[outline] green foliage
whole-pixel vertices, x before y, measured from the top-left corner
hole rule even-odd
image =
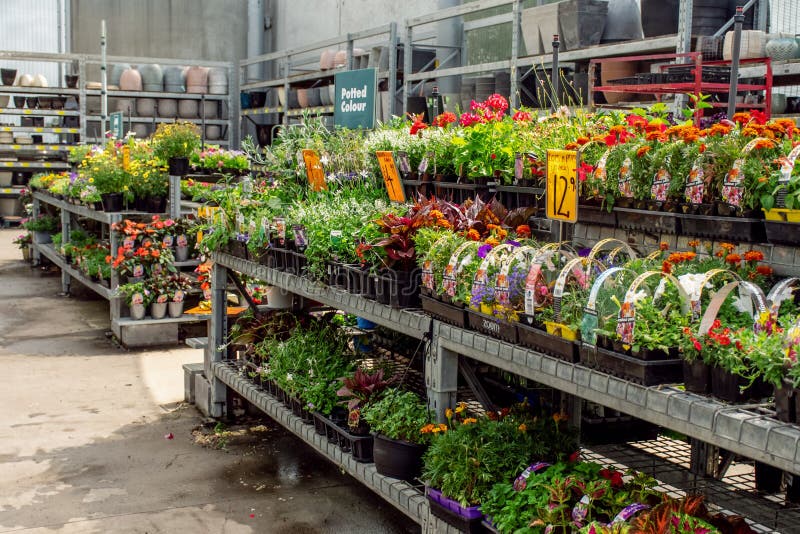
[[[372,430],[389,438],[420,444],[428,441],[428,435],[420,433],[421,428],[432,420],[432,413],[424,402],[414,392],[407,392],[393,388],[388,390],[381,399],[366,406],[362,411],[362,416],[367,422]]]

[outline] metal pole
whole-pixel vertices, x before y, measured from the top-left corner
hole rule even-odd
[[[735,22],[734,39],[732,51],[732,59],[728,100],[727,116],[730,120],[735,112],[737,94],[741,39],[742,25],[744,20],[744,16],[742,7],[737,7],[735,16],[734,18]]]
[[[107,88],[107,72],[106,49],[107,40],[106,39],[106,21],[102,19],[101,24],[101,83],[101,138],[104,138],[106,130],[106,124],[108,111]],[[83,79],[80,83],[84,83]]]
[[[397,92],[397,44],[398,38],[396,21],[390,24],[390,30],[388,50],[389,57],[388,68],[388,91],[389,105],[388,109],[390,118],[398,112],[396,104]]]
[[[552,84],[551,109],[554,113],[558,107],[559,77],[559,51],[560,43],[558,34],[553,34],[553,44],[552,42],[553,52],[552,75]]]
[[[519,53],[519,48],[518,44],[520,32],[521,16],[521,9],[520,0],[515,0],[512,7],[512,38],[510,66],[510,96],[509,94],[510,107],[512,110],[518,108],[520,104],[519,87],[519,80],[517,64]]]

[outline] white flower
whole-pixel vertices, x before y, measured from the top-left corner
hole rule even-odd
[[[286,378],[287,381],[293,381],[293,374],[291,373],[287,373]]]

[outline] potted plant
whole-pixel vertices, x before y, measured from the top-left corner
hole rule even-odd
[[[347,406],[348,414],[347,425],[354,434],[363,435],[367,433],[368,429],[361,417],[361,410],[382,396],[387,388],[395,381],[394,377],[384,380],[384,369],[379,369],[371,374],[360,367],[358,367],[353,375],[340,378],[343,386],[335,393],[344,400],[340,401]]]
[[[200,147],[200,135],[198,126],[189,122],[178,121],[174,123],[162,123],[158,125],[152,139],[154,153],[162,162],[167,162],[170,176],[183,176],[188,173],[189,165],[189,158],[195,150]]]
[[[373,450],[374,459],[378,473],[403,480],[412,481],[420,474],[422,466],[422,456],[426,448],[430,436],[419,431],[432,420],[432,414],[425,403],[414,392],[405,392],[396,388],[390,388],[380,399],[367,405],[361,413],[375,435]]]
[[[168,303],[170,299],[170,285],[169,276],[162,273],[156,276],[149,278],[146,282],[146,287],[152,296],[151,309],[151,315],[153,319],[162,319],[166,316]]]
[[[28,219],[22,223],[22,227],[33,233],[33,241],[37,244],[43,244],[52,243],[52,236],[57,230],[60,225],[59,221],[56,217],[46,214],[42,214],[37,217]]]
[[[137,320],[142,320],[145,316],[147,307],[152,301],[152,296],[144,282],[135,282],[120,285],[117,290],[117,294],[123,297],[130,310],[130,318]]]
[[[25,233],[20,235],[12,241],[22,252],[23,260],[27,262],[30,261],[30,251],[31,245],[33,241],[32,235],[29,231]]]
[[[169,317],[174,318],[180,317],[183,313],[184,303],[185,305],[186,292],[193,286],[189,278],[178,273],[172,273],[167,278],[167,283],[168,309]]]

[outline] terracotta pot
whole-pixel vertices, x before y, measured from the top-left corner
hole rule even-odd
[[[201,116],[203,116],[207,119],[216,119],[218,116],[218,101],[214,100],[207,100],[202,103]]]
[[[129,64],[116,64],[112,66],[109,77],[107,80],[108,85],[119,86],[122,74],[127,70],[131,68]]]
[[[208,93],[208,79],[209,69],[205,67],[199,67],[195,66],[193,67],[189,67],[186,72],[186,93]]]
[[[177,101],[173,99],[159,99],[158,102],[157,112],[159,117],[169,118],[173,118],[177,117]]]
[[[205,132],[205,136],[207,140],[219,140],[221,136],[221,127],[218,125],[207,125]]]
[[[140,98],[136,100],[136,112],[138,116],[147,117],[151,117],[155,116],[155,106],[156,100],[148,98]]]
[[[199,108],[197,100],[184,99],[186,100],[179,100],[178,105],[178,115],[182,118],[198,118],[198,110]]]
[[[310,107],[309,106],[308,89],[297,89],[297,96],[299,107],[304,108]]]
[[[618,62],[602,63],[601,70],[601,84],[605,86],[608,85],[608,81],[633,76],[637,71],[637,62],[622,61]],[[629,101],[634,99],[635,93],[616,93],[607,92],[602,93],[609,104],[616,104],[623,101]]]
[[[141,74],[137,69],[129,68],[122,73],[119,82],[119,86],[122,91],[141,91],[143,87]]]

